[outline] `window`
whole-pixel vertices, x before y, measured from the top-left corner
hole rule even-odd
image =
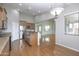
[[[79,35],[79,13],[75,13],[73,14],[72,14],[65,16],[65,32],[66,34]]]
[[[39,26],[39,32],[41,32],[41,26]]]
[[[73,26],[73,33],[75,34],[79,34],[79,26],[78,28],[79,23],[74,23]]]
[[[45,40],[47,42],[49,42],[50,38],[49,40],[49,37],[46,37]]]
[[[49,31],[50,27],[51,26],[47,25],[45,27],[45,31]]]
[[[24,29],[23,26],[20,26],[20,30],[23,30]]]

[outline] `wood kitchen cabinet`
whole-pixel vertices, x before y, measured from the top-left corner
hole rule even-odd
[[[0,8],[0,29],[3,30],[1,29],[6,29],[7,25],[6,27],[7,23],[7,13],[5,8],[1,7]]]
[[[38,35],[37,37],[37,32],[35,32],[31,34],[30,38],[31,42],[29,43],[33,46],[31,47],[37,47],[38,45],[38,40],[37,39]]]
[[[35,24],[33,23],[26,23],[26,28],[24,34],[24,39],[27,43],[29,46],[34,46],[35,45],[34,42],[35,41],[36,43],[35,39],[36,41],[35,35],[36,37],[35,30]]]
[[[35,24],[33,23],[28,22],[24,21],[20,21],[20,26],[23,26],[23,30],[19,30],[23,32],[22,38],[29,46],[33,46],[33,47],[37,45],[37,33],[35,31]],[[21,35],[21,34],[20,33],[20,35]]]

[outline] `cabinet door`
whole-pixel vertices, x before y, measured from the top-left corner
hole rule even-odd
[[[32,33],[30,38],[31,42],[30,42],[32,46],[33,47],[37,47],[38,45],[37,37],[37,33]]]

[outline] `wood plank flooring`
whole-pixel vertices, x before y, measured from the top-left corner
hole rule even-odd
[[[74,51],[64,47],[58,45],[50,46],[43,45],[38,47],[31,47],[26,44],[27,43],[21,40],[19,40],[21,41],[17,40],[13,42],[12,47],[12,52],[11,50],[10,56],[79,56],[79,52]]]

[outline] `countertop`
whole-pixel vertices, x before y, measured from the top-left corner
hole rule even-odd
[[[0,37],[0,55],[2,51],[9,40],[9,37]]]
[[[9,32],[4,32],[0,33],[0,38],[3,37],[7,37],[11,36],[11,33]]]
[[[4,32],[3,34],[2,32],[2,36],[0,32],[0,36],[0,55],[2,51],[9,40],[9,39],[11,35],[12,34],[8,32]]]

